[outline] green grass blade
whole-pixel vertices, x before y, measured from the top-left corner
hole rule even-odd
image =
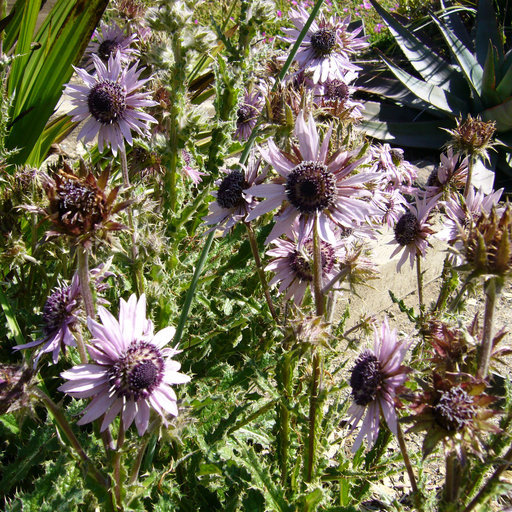
[[[17,0],[11,10],[9,15],[13,17],[12,18],[5,30],[3,44],[3,51],[7,52],[12,49],[15,44],[17,40],[21,24],[23,17],[24,5],[27,0]]]
[[[6,318],[9,329],[13,337],[18,345],[25,343],[21,330],[17,321],[13,310],[8,300],[1,287],[0,288],[0,305],[3,311]]]

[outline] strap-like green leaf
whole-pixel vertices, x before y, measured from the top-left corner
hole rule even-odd
[[[425,81],[440,87],[448,88],[450,85],[455,88],[462,87],[460,78],[452,66],[436,54],[405,27],[398,22],[393,16],[380,6],[376,0],[370,0],[375,9],[385,22],[411,64]]]
[[[452,54],[475,93],[480,97],[482,86],[482,79],[483,69],[478,63],[474,56],[455,35],[452,31],[447,28],[436,16],[432,15],[433,19],[441,31],[445,40],[447,43]]]
[[[43,23],[35,39],[42,45],[40,49],[31,53],[22,74],[16,82],[11,85],[12,90],[16,90],[15,112],[25,114],[14,122],[6,144],[9,149],[17,147],[22,150],[10,159],[10,163],[22,164],[26,162],[52,113],[62,93],[63,84],[68,81],[72,73],[72,65],[78,62],[109,0],[58,0]]]
[[[469,106],[464,101],[445,90],[431,83],[420,80],[395,65],[381,53],[381,57],[391,71],[401,83],[422,100],[427,103],[440,110],[445,112],[454,117],[469,110]]]
[[[506,71],[496,88],[497,93],[498,93],[501,100],[505,100],[512,95],[512,62]]]
[[[487,57],[484,65],[482,79],[482,93],[481,95],[484,105],[489,106],[495,105],[500,102],[500,97],[496,90],[496,71],[498,64],[498,58],[496,49],[493,46],[491,41],[489,41],[488,46]]]
[[[475,50],[478,63],[483,67],[486,61],[489,44],[490,41],[497,51],[500,61],[503,57],[503,45],[499,30],[493,5],[493,0],[479,0],[477,8],[476,29],[476,38]]]

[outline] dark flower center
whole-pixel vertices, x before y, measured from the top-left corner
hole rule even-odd
[[[144,342],[139,342],[132,345],[123,357],[118,360],[112,367],[109,372],[110,389],[129,399],[137,400],[147,398],[162,381],[164,372],[164,360],[160,352],[154,345]]]
[[[426,185],[430,187],[438,187],[442,186],[438,176],[438,170],[437,168],[433,170],[432,170],[428,177]]]
[[[121,85],[113,81],[105,80],[95,85],[90,91],[88,97],[88,103],[89,111],[94,118],[101,123],[106,124],[111,124],[117,121],[121,118],[126,109],[126,94]]]
[[[317,162],[305,161],[297,165],[288,176],[285,188],[287,197],[290,203],[298,210],[302,213],[310,214],[316,211],[321,211],[333,205],[336,191],[336,180],[334,175],[328,170],[326,166]]]
[[[72,316],[68,311],[67,308],[69,304],[69,293],[70,287],[66,286],[60,288],[56,288],[47,299],[42,312],[43,324],[44,322],[43,328],[46,335],[51,333],[58,329],[64,324],[66,320]]]
[[[458,431],[470,424],[476,413],[473,398],[464,390],[459,385],[443,393],[437,404],[434,408],[434,416],[438,424],[448,431]]]
[[[417,218],[413,213],[409,211],[402,215],[395,226],[394,230],[396,242],[402,246],[406,246],[414,242],[417,238],[421,230],[421,226]]]
[[[230,209],[240,206],[244,203],[243,190],[249,187],[247,182],[246,182],[244,174],[238,170],[234,170],[223,179],[219,186],[217,194],[217,202],[221,208]]]
[[[98,51],[98,55],[103,62],[107,62],[111,55],[115,54],[115,52],[122,49],[122,45],[118,41],[114,40],[104,40],[99,46]]]
[[[317,57],[322,57],[328,55],[332,52],[335,47],[336,43],[336,34],[334,30],[326,28],[322,28],[317,31],[311,36],[311,45],[315,52]]]
[[[311,282],[313,281],[313,274],[312,265],[314,254],[313,241],[309,239],[303,244],[303,252],[295,251],[288,256],[288,259],[290,267],[300,280]],[[330,272],[336,262],[335,252],[333,247],[329,244],[321,240],[321,256],[322,272],[324,275]]]
[[[326,83],[324,96],[326,100],[334,101],[338,101],[342,102],[347,100],[349,96],[349,88],[342,80],[334,79],[330,80]]]
[[[383,375],[381,370],[380,363],[375,355],[371,351],[367,350],[359,356],[351,373],[350,384],[352,388],[352,397],[356,405],[365,406],[375,400],[380,389],[383,379]]]
[[[106,201],[96,190],[77,180],[64,179],[57,190],[58,198],[58,202],[57,207],[60,219],[65,225],[81,227],[85,229],[89,226],[93,226],[102,220],[104,213]]]
[[[253,106],[248,104],[244,104],[238,108],[237,113],[237,124],[241,125],[256,118],[258,113],[257,109]]]

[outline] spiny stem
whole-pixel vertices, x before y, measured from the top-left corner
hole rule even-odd
[[[86,315],[92,319],[95,319],[95,310],[94,299],[91,290],[88,260],[88,252],[86,248],[81,245],[79,245],[77,250],[78,270],[80,285],[80,289],[85,309]],[[75,338],[77,342],[77,346],[82,364],[87,364],[88,360],[85,344],[81,336],[78,334]]]
[[[501,291],[501,284],[495,276],[487,280],[485,284],[485,293],[486,297],[484,319],[482,342],[480,349],[480,356],[479,361],[478,376],[483,379],[486,379],[489,369],[492,348],[493,330],[495,306],[497,297]]]
[[[42,400],[54,418],[59,427],[66,437],[75,451],[86,465],[88,471],[90,471],[95,480],[103,487],[108,488],[108,479],[99,472],[93,464],[85,452],[80,443],[74,434],[67,420],[61,410],[46,393],[36,386],[32,390],[36,396]]]
[[[313,277],[314,285],[314,296],[317,316],[323,316],[325,309],[325,296],[322,290],[322,267],[321,246],[321,242],[318,233],[317,223],[315,221],[313,232],[313,255],[314,273]]]
[[[121,468],[122,450],[125,438],[125,432],[124,423],[122,417],[121,417],[118,436],[116,448],[116,452],[114,458],[114,482],[115,484],[114,489],[116,505],[117,510],[121,512],[125,509],[122,504],[122,487]]]
[[[434,312],[438,312],[446,307],[446,303],[450,293],[454,289],[451,289],[449,276],[452,268],[450,255],[447,255],[444,261],[441,277],[442,282],[440,292],[434,308]]]
[[[446,459],[446,469],[445,492],[445,503],[454,503],[457,501],[459,493],[460,477],[460,468],[457,462],[456,453],[452,451],[448,455]]]
[[[469,155],[468,160],[468,168],[467,177],[464,190],[464,197],[466,198],[470,190],[473,172],[474,162],[475,164],[475,158],[473,155]]]
[[[139,264],[136,230],[131,205],[127,206],[128,223],[131,234],[132,244],[131,243],[132,264],[134,271],[135,284],[140,297],[144,292],[144,281]],[[120,160],[123,178],[123,183],[126,190],[130,186],[128,166],[125,145],[123,144],[119,152],[120,156]]]
[[[475,497],[463,511],[464,512],[469,512],[475,508],[479,504],[486,499],[490,495],[493,488],[499,482],[499,478],[505,470],[509,469],[512,462],[512,446],[507,452],[503,458],[502,458],[505,462],[499,466],[491,476],[484,486],[483,486]]]
[[[423,289],[423,276],[421,268],[421,256],[418,252],[416,255],[416,266],[417,276],[418,296],[420,313],[420,317],[423,317],[424,304]]]
[[[401,428],[399,423],[397,423],[397,437],[402,455],[411,485],[412,489],[414,493],[418,493],[418,489],[413,469],[408,454],[407,449]]]
[[[250,244],[260,281],[264,292],[265,298],[271,314],[276,323],[278,323],[278,317],[273,304],[272,299],[270,295],[269,288],[263,268],[259,254],[257,241],[254,232],[250,223],[244,222],[247,230]]]

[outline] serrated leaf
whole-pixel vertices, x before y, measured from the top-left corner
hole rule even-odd
[[[382,18],[397,41],[401,49],[412,65],[424,80],[437,86],[456,90],[462,86],[462,81],[454,68],[435,53],[406,28],[397,21],[393,16],[380,6],[376,0],[370,0],[377,12]]]
[[[422,100],[438,109],[447,113],[454,117],[458,116],[461,112],[465,112],[467,107],[464,101],[453,95],[449,92],[431,83],[420,80],[395,65],[381,53],[381,57],[390,70],[402,84]]]

